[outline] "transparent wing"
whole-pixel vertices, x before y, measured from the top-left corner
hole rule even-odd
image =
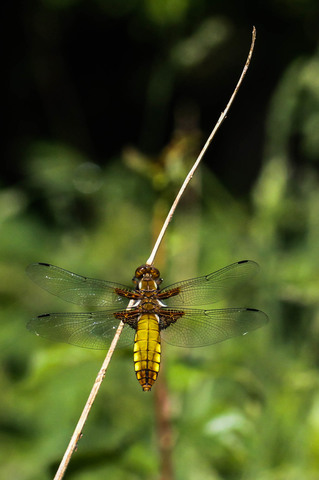
[[[131,291],[130,288],[120,284],[99,280],[78,275],[63,269],[49,264],[41,263],[36,263],[28,266],[26,270],[30,278],[38,285],[50,293],[55,295],[66,301],[80,305],[102,307],[112,307],[117,309],[124,308],[128,305],[129,299],[121,296],[116,293],[116,289],[127,291]]]
[[[168,343],[176,346],[191,347],[196,347],[214,344],[236,336],[244,335],[250,331],[259,328],[268,322],[268,316],[263,312],[258,310],[246,308],[233,308],[229,309],[204,310],[188,309],[180,311],[181,316],[177,319],[175,323],[171,323],[167,328],[161,331],[161,337]],[[167,314],[170,314],[168,309]],[[179,311],[176,311],[177,316]]]
[[[240,281],[254,274],[258,271],[259,267],[257,263],[249,260],[245,260],[230,265],[208,275],[195,278],[175,283],[161,290],[161,296],[170,295],[170,291],[177,294],[162,300],[167,307],[176,307],[208,305],[216,302],[225,297],[227,293],[231,291]]]
[[[98,349],[107,349],[113,338],[120,322],[120,320],[113,315],[113,312],[103,311],[105,312],[81,313],[54,313],[41,315],[32,319],[27,325],[28,330],[35,334],[53,341],[62,342],[87,348]],[[123,346],[133,343],[135,330],[125,324],[117,345]]]

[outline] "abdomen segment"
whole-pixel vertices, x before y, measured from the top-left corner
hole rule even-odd
[[[135,337],[134,350],[134,364],[136,376],[144,391],[150,391],[152,386],[157,378],[160,366],[161,349],[159,327],[157,316],[154,314],[141,314],[138,323]]]

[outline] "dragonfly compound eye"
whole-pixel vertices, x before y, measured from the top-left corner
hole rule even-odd
[[[160,277],[160,273],[158,269],[150,265],[142,265],[136,269],[135,274],[135,278],[140,279],[144,276],[148,275],[149,276],[155,279],[157,279]]]

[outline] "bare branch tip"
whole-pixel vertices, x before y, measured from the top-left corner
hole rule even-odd
[[[253,26],[252,35],[252,48],[253,48],[255,43],[256,37],[256,30],[255,26]]]
[[[193,166],[186,177],[178,193],[168,214],[154,246],[150,256],[146,262],[146,265],[153,265],[156,254],[169,224],[173,216],[178,203],[193,175],[200,162],[216,133],[223,122],[227,117],[228,112],[239,89],[249,67],[254,48],[256,36],[256,29],[253,25],[252,34],[252,39],[247,59],[244,66],[242,73],[236,86],[227,104],[225,109],[221,114],[219,118],[200,153],[195,161]]]

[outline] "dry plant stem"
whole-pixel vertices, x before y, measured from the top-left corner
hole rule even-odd
[[[110,361],[121,333],[124,326],[122,322],[119,325],[102,366],[98,374],[85,406],[64,455],[56,474],[53,480],[61,480],[63,477],[72,455],[76,449],[78,442],[81,437],[83,428],[93,403],[96,397],[103,380]],[[254,26],[252,34],[252,40],[250,50],[246,62],[239,80],[225,109],[221,114],[215,126],[198,157],[186,178],[170,210],[151,254],[146,263],[151,264],[153,263],[158,249],[168,225],[172,218],[179,201],[205,153],[217,131],[225,119],[244,78],[250,63],[254,47],[256,35],[256,31]],[[131,305],[129,304],[127,308],[129,309]]]
[[[94,383],[93,387],[75,429],[56,474],[53,480],[59,480],[63,478],[64,474],[69,463],[72,455],[75,450],[80,439],[82,435],[82,430],[89,414],[91,408],[96,397],[103,380],[110,361],[119,338],[121,333],[124,326],[124,322],[120,322],[113,339],[104,361]]]
[[[248,56],[241,75],[230,99],[225,109],[221,114],[215,126],[195,162],[192,168],[188,174],[181,188],[176,197],[164,223],[161,231],[158,237],[152,252],[146,264],[153,264],[156,254],[168,226],[174,214],[176,208],[188,184],[192,178],[199,164],[207,150],[219,128],[225,119],[236,95],[242,83],[248,69],[250,63],[254,48],[256,36],[256,30],[253,26],[252,36],[252,40]]]

